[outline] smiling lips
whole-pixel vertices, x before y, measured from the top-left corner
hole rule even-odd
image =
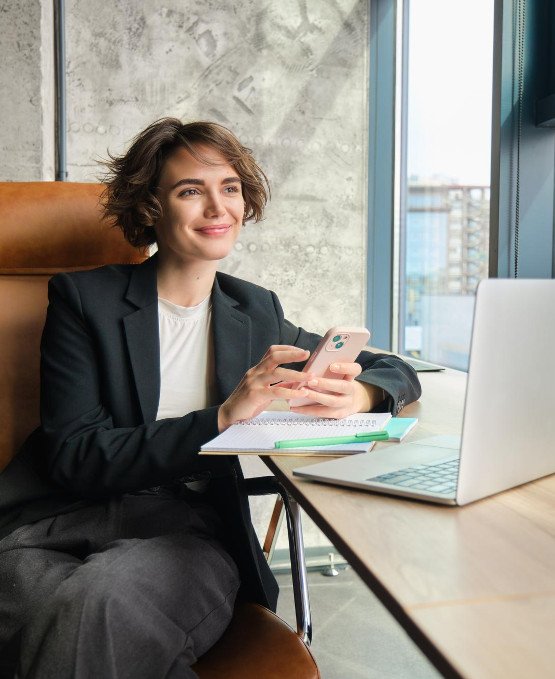
[[[226,234],[231,228],[232,224],[216,224],[203,227],[197,230],[200,234],[208,236],[217,236]]]

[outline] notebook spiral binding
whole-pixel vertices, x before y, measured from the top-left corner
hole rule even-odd
[[[251,420],[245,420],[235,423],[235,425],[248,426],[260,426],[277,425],[290,427],[294,427],[298,425],[316,427],[328,426],[332,427],[336,427],[338,423],[348,426],[354,426],[365,425],[366,427],[376,426],[376,420],[367,421],[361,418],[352,417],[339,420],[330,418],[321,418],[309,421],[300,419],[296,420],[270,419],[258,420],[254,418]]]

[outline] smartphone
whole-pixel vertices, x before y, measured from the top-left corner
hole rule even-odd
[[[303,368],[303,372],[311,372],[317,377],[341,379],[340,373],[332,373],[329,369],[330,364],[338,362],[354,362],[370,338],[370,332],[365,328],[337,326],[329,329],[323,337]],[[290,406],[312,405],[315,401],[306,397],[289,399]],[[300,383],[292,388],[299,389],[307,383]]]

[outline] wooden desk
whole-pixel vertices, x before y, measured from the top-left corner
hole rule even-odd
[[[439,670],[447,677],[489,678],[555,677],[555,475],[461,508],[434,505],[302,480],[292,476],[293,467],[308,464],[307,459],[265,458],[270,468]],[[409,436],[414,440],[435,434],[460,432],[466,374],[451,370],[440,373],[420,373],[424,393],[420,401],[405,408],[401,416],[419,416],[420,424]]]

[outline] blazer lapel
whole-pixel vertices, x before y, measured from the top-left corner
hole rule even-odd
[[[249,317],[238,309],[238,302],[221,290],[217,277],[215,278],[212,294],[212,316],[214,347],[214,353],[216,372],[216,384],[220,403],[228,397],[251,365],[251,321]]]
[[[123,318],[125,334],[132,370],[142,414],[145,422],[153,421],[156,417],[160,394],[160,357],[156,270],[157,255],[154,255],[144,263],[133,267],[125,299],[138,308]],[[212,292],[212,317],[216,382],[219,402],[225,400],[235,388],[242,377],[251,365],[251,319],[238,309],[238,302],[222,291],[216,277]]]
[[[132,268],[126,299],[138,308],[123,318],[126,339],[135,385],[143,418],[146,423],[155,420],[159,403],[160,389],[160,358],[156,269],[156,254],[141,264]]]

